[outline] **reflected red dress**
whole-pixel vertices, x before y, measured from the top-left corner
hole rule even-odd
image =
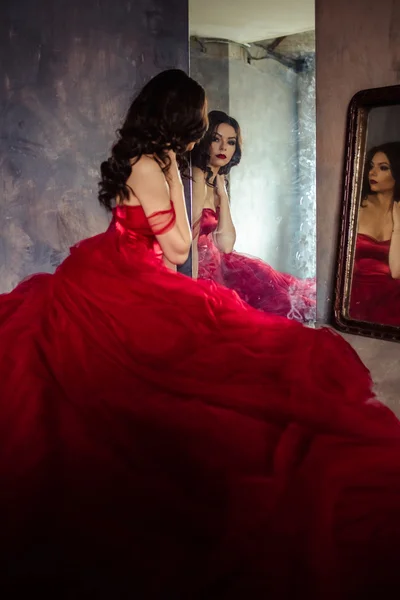
[[[350,313],[351,318],[373,323],[380,323],[389,325],[400,326],[400,280],[392,278],[389,266],[389,260],[390,240],[384,241],[379,241],[365,234],[358,234],[357,236],[353,275],[351,292]]]
[[[302,280],[291,275],[277,271],[260,259],[234,252],[227,254],[221,252],[214,242],[213,235],[218,225],[218,211],[206,207],[202,212],[202,216],[199,224],[198,253],[199,266],[198,271],[198,278],[203,280],[214,281],[236,291],[240,297],[252,307],[265,312],[287,317],[302,322],[314,322],[316,317],[316,286],[315,279],[311,278]]]
[[[339,335],[251,309],[231,291],[208,282],[197,282],[163,268],[154,235],[173,225],[173,210],[152,216],[151,228],[140,207],[119,207],[107,232],[77,244],[53,275],[36,275],[22,282],[13,292],[0,296],[0,587],[2,591],[54,599],[196,599],[200,600],[329,599],[387,598],[393,584],[398,584],[398,552],[400,537],[400,426],[392,412],[371,397],[369,374],[353,350]]]

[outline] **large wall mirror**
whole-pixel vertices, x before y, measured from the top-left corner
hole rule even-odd
[[[337,281],[334,314],[334,323],[342,330],[358,334],[400,341],[400,85],[361,91],[355,95],[349,106],[342,221],[340,249],[337,270]]]
[[[316,320],[316,227],[315,142],[315,49],[313,0],[270,0],[263,3],[253,0],[247,3],[231,1],[193,0],[190,5],[190,72],[204,87],[208,96],[209,132],[192,153],[193,182],[192,199],[192,215],[194,239],[193,274],[201,279],[210,279],[234,289],[241,298],[257,309],[311,324]]]

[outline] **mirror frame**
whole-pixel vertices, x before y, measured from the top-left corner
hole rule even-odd
[[[372,108],[393,105],[400,105],[400,85],[363,90],[354,95],[349,105],[347,120],[346,151],[343,180],[343,194],[339,244],[336,271],[336,279],[333,308],[332,323],[339,330],[348,333],[393,341],[400,342],[400,314],[399,318],[399,326],[392,326],[355,320],[350,317],[349,309],[358,219],[358,210],[361,191],[367,134],[367,124],[369,112]]]

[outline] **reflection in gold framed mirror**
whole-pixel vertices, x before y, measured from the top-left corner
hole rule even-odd
[[[334,313],[335,324],[342,330],[365,335],[400,341],[400,86],[382,88],[362,91],[355,95],[350,104],[349,113],[341,239],[337,270],[338,274]]]
[[[258,310],[279,315],[310,324],[315,322],[316,310],[315,103],[315,62],[314,1],[304,0],[289,19],[280,2],[271,1],[262,5],[256,1],[246,4],[230,3],[230,10],[225,10],[223,3],[202,2],[202,10],[193,10],[199,3],[193,1],[190,15],[191,45],[190,74],[204,86],[208,98],[209,128],[205,137],[192,151],[193,182],[192,186],[193,276],[214,281],[236,291],[243,300]]]

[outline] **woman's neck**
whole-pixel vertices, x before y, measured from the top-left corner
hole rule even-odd
[[[375,195],[376,203],[380,208],[383,212],[389,212],[392,210],[393,204],[393,194],[392,190],[387,192],[379,192]]]
[[[209,165],[209,167],[213,174],[213,178],[214,177],[219,174],[220,167],[211,165]]]

